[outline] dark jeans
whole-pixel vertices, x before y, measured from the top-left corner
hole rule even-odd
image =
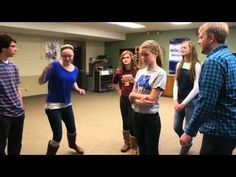
[[[132,137],[133,135],[134,137],[134,124],[133,120],[134,114],[131,104],[128,98],[129,97],[121,96],[120,99],[120,107],[122,118],[123,126],[123,130],[129,130]]]
[[[20,155],[20,153],[22,145],[22,138],[24,121],[25,115],[21,115],[23,116],[15,117],[0,116],[0,155],[6,154],[5,153],[6,143],[7,145],[7,154],[10,155]]]
[[[160,132],[161,128],[160,118],[158,113],[154,114],[144,114],[134,112],[134,128],[137,141],[139,148],[139,154],[142,155],[159,155],[159,148],[158,150]]]
[[[200,152],[200,155],[232,155],[232,153],[236,146],[236,140],[227,139],[222,137],[217,136],[209,135],[204,134],[203,137],[202,144]]]
[[[62,138],[62,119],[65,124],[67,130],[69,134],[72,134],[76,132],[75,122],[74,117],[72,106],[67,106],[69,107],[64,108],[49,110],[51,109],[46,109],[45,111],[48,117],[49,122],[53,133],[53,140],[57,142],[60,142]]]

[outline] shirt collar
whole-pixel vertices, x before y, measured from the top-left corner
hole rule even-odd
[[[1,62],[5,64],[8,64],[9,62],[8,58],[7,60],[2,60],[0,59]]]
[[[220,50],[224,48],[228,48],[229,47],[225,44],[219,44],[216,48],[212,49],[212,51],[206,56],[208,57],[214,53],[215,53]]]

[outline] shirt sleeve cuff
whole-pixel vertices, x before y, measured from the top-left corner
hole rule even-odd
[[[198,131],[193,131],[187,128],[185,129],[185,133],[192,137],[195,137]]]

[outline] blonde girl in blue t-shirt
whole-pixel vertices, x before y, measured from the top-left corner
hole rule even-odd
[[[133,105],[132,105],[134,112],[134,128],[139,150],[139,155],[158,155],[159,153],[158,146],[161,127],[159,112],[159,98],[162,92],[165,88],[167,78],[166,73],[162,68],[162,54],[161,49],[159,45],[156,41],[152,40],[147,40],[140,46],[141,54],[142,59],[146,66],[145,68],[139,70],[135,78],[135,84],[129,98]]]

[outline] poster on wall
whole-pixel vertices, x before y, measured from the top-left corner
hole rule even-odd
[[[169,42],[169,74],[175,74],[176,66],[176,65],[180,60],[181,62],[182,56],[180,50],[182,42],[185,41],[190,40],[190,38],[174,38],[176,39],[171,39]]]
[[[53,40],[48,40],[46,41],[45,42],[45,55],[46,59],[52,62],[53,61],[59,60],[59,52],[60,54],[59,50],[60,46],[59,41]]]

